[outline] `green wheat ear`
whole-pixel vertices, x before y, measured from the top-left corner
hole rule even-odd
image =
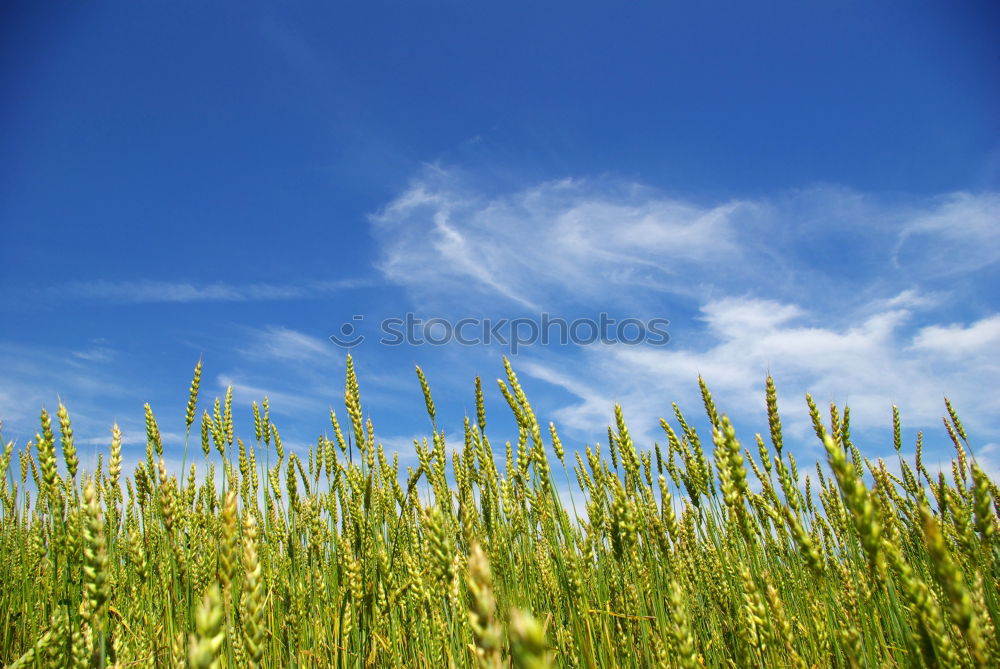
[[[548,651],[548,646],[543,627],[530,613],[514,607],[510,612],[509,631],[510,642],[513,665],[519,669],[546,669],[553,666],[552,658]]]
[[[500,669],[501,663],[502,631],[495,617],[496,604],[493,592],[493,583],[489,563],[479,543],[474,543],[470,552],[468,563],[469,623],[476,645],[475,658],[479,669]]]
[[[185,425],[187,430],[190,431],[191,426],[194,422],[197,408],[197,401],[200,385],[202,369],[202,361],[199,359],[194,371],[193,378],[190,386],[188,403],[186,408],[185,417]]]
[[[249,512],[244,514],[243,527],[244,550],[243,555],[244,576],[241,606],[244,640],[249,659],[249,667],[259,667],[264,656],[265,648],[265,600],[262,569],[257,552],[257,526],[255,516]]]
[[[219,652],[225,638],[225,615],[220,594],[218,588],[213,586],[206,593],[195,614],[195,633],[190,637],[188,658],[192,669],[217,669],[222,666],[220,662]]]
[[[416,373],[419,379],[426,407],[427,412],[431,420],[432,425],[435,424],[435,418],[436,414],[435,407],[431,394],[430,388],[424,373],[422,369],[418,366],[415,366]]]
[[[607,449],[579,443],[593,434],[539,419],[509,359],[497,386],[511,413],[490,422],[507,454],[495,453],[486,434],[485,393],[477,377],[472,410],[453,434],[454,410],[434,402],[422,368],[416,369],[432,431],[414,436],[415,458],[387,453],[362,409],[353,359],[348,359],[344,390],[348,437],[332,409],[327,432],[311,433],[294,424],[277,431],[267,396],[244,414],[234,403],[233,390],[201,409],[201,444],[207,466],[175,471],[182,458],[145,404],[146,455],[123,476],[128,442],[117,424],[111,430],[110,455],[78,451],[81,440],[62,402],[53,416],[42,410],[38,432],[24,447],[0,439],[0,608],[0,663],[14,667],[400,667],[627,667],[1000,666],[997,488],[983,455],[975,461],[967,429],[948,399],[942,434],[956,449],[951,462],[940,462],[918,433],[914,462],[903,460],[901,413],[893,406],[890,430],[895,459],[876,450],[868,459],[851,437],[851,409],[830,404],[828,426],[808,395],[809,423],[824,445],[825,459],[801,482],[796,459],[810,448],[783,431],[773,378],[767,377],[762,398],[768,424],[744,428],[724,413],[702,377],[697,380],[708,419],[697,425],[664,397],[663,448],[627,419],[629,407],[612,404]],[[183,415],[188,432],[195,421],[202,368],[198,362]],[[562,485],[550,474],[548,448],[574,469]],[[253,441],[240,432],[241,417],[252,418]],[[711,462],[703,446],[706,427],[714,450]],[[757,448],[741,446],[752,434]]]

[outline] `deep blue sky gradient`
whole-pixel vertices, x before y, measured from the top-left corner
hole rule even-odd
[[[229,379],[272,392],[318,395],[316,405],[285,407],[290,430],[303,444],[324,428],[325,405],[337,403],[344,353],[333,347],[318,360],[264,355],[266,332],[296,332],[321,342],[353,313],[392,315],[429,306],[462,316],[462,303],[430,279],[399,280],[384,270],[394,239],[373,229],[372,218],[436,168],[458,175],[452,194],[494,204],[556,179],[642,186],[657,197],[709,208],[732,201],[768,203],[805,235],[786,259],[797,267],[824,271],[812,304],[842,329],[873,311],[863,306],[907,290],[936,295],[955,289],[930,311],[913,312],[911,327],[984,321],[997,313],[997,265],[992,259],[962,275],[902,274],[888,280],[875,270],[893,245],[851,241],[880,221],[904,221],[960,192],[986,200],[983,229],[988,240],[1000,174],[1000,13],[992,2],[500,3],[435,1],[343,3],[7,3],[0,11],[0,338],[0,417],[8,416],[4,434],[26,440],[39,405],[61,393],[88,435],[101,435],[114,418],[140,425],[143,400],[180,416],[193,361],[205,355],[207,393],[220,394]],[[369,374],[375,422],[393,439],[424,430],[411,364],[425,364],[451,406],[453,427],[470,408],[472,375],[498,376],[500,351],[369,349],[358,354],[359,366]],[[712,337],[700,315],[709,301],[728,295],[799,303],[773,269],[778,260],[762,258],[756,281],[731,280],[697,296],[660,295],[648,286],[584,298],[550,297],[544,307],[574,315],[616,308],[672,318],[676,350],[705,353]],[[132,286],[311,286],[295,297],[226,299],[164,300],[120,297]],[[577,395],[537,373],[532,384],[541,404],[555,411],[572,406]],[[476,302],[473,315],[520,313],[506,299]],[[573,351],[550,350],[532,361],[580,367]],[[585,186],[576,203],[613,198],[604,186]],[[777,223],[766,233],[779,245],[793,226]],[[591,380],[611,399],[620,393],[598,376]],[[580,441],[599,438],[579,423]],[[991,417],[982,416],[984,431],[998,427]],[[885,240],[901,233],[886,222]]]

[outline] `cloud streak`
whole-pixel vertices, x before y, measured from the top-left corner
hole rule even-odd
[[[445,170],[430,170],[370,219],[383,250],[378,266],[389,280],[406,286],[423,298],[437,291],[478,292],[482,297],[502,296],[514,304],[533,309],[569,299],[578,301],[599,298],[627,286],[645,286],[667,291],[688,292],[689,288],[680,278],[689,269],[712,259],[734,261],[742,255],[736,240],[739,225],[757,215],[755,204],[737,201],[706,207],[660,197],[641,187],[570,179],[546,182],[517,193],[493,197],[470,191],[461,180]]]
[[[516,307],[537,309],[614,300],[634,304],[668,295],[702,304],[715,297],[749,291],[757,296],[799,302],[821,290],[841,301],[868,291],[894,296],[930,278],[968,274],[999,264],[1000,256],[1000,196],[996,193],[958,193],[900,203],[832,186],[818,186],[755,199],[736,199],[704,204],[669,196],[640,184],[609,179],[565,179],[545,182],[507,193],[490,193],[460,171],[428,167],[400,194],[370,218],[382,251],[378,266],[388,280],[406,287],[419,302],[496,305],[498,297]]]
[[[899,405],[909,426],[939,426],[945,392],[976,427],[995,441],[1000,400],[980,391],[1000,374],[1000,318],[994,296],[976,281],[1000,265],[1000,194],[959,192],[899,202],[826,184],[763,197],[697,204],[638,184],[604,178],[549,181],[501,194],[479,187],[471,175],[431,165],[370,220],[383,252],[378,266],[387,279],[406,288],[418,304],[442,306],[461,313],[487,309],[544,309],[554,314],[609,305],[622,310],[691,315],[673,319],[669,347],[595,345],[581,349],[529,349],[514,362],[517,369],[561,393],[547,393],[559,422],[588,439],[600,439],[617,399],[638,425],[653,429],[674,398],[693,411],[701,404],[695,381],[699,373],[708,380],[725,410],[746,418],[762,419],[764,376],[772,371],[789,414],[789,432],[805,439],[811,431],[802,396],[810,391],[819,403],[849,403],[858,429],[884,429],[893,403]]]
[[[250,334],[250,342],[240,350],[244,356],[251,359],[268,359],[280,361],[293,362],[341,361],[341,352],[328,340],[320,339],[283,326],[271,326],[263,329],[253,330]]]
[[[367,285],[366,280],[308,281],[296,284],[276,284],[258,283],[238,284],[222,282],[198,283],[143,280],[113,282],[104,280],[69,283],[49,291],[49,296],[61,299],[86,300],[124,304],[271,301],[316,298]]]
[[[686,410],[700,413],[701,401],[695,381],[700,374],[709,384],[722,411],[763,424],[763,380],[767,373],[774,373],[789,433],[806,440],[811,430],[802,397],[809,391],[822,407],[832,401],[850,405],[856,429],[882,429],[888,425],[891,405],[899,405],[907,427],[939,427],[943,411],[942,396],[947,394],[961,410],[973,433],[989,435],[1000,429],[994,418],[1000,408],[1000,401],[993,394],[980,392],[1000,373],[1000,357],[996,356],[996,315],[963,325],[910,327],[918,312],[899,308],[875,313],[845,329],[827,324],[820,314],[766,300],[728,298],[704,305],[701,316],[707,324],[706,346],[669,349],[603,346],[585,349],[582,361],[556,357],[536,358],[517,365],[525,374],[561,388],[576,398],[555,411],[560,421],[581,432],[599,435],[609,421],[612,402],[620,401],[650,440],[650,429],[669,408],[669,400],[677,400]],[[944,332],[951,333],[958,346],[945,345]]]

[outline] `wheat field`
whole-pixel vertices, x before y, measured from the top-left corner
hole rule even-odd
[[[37,436],[18,450],[8,441],[3,451],[0,523],[0,662],[9,667],[588,667],[1000,667],[996,485],[975,462],[965,429],[946,399],[943,426],[956,451],[949,473],[931,473],[923,462],[919,437],[915,460],[869,461],[851,440],[849,407],[806,405],[827,460],[803,471],[784,447],[775,386],[769,376],[762,387],[769,425],[743,443],[698,378],[711,435],[700,435],[676,404],[661,423],[663,444],[635,445],[618,405],[605,442],[569,456],[553,424],[540,423],[508,361],[498,385],[519,427],[516,443],[490,443],[480,380],[475,379],[476,415],[465,420],[464,438],[444,440],[428,382],[417,367],[431,428],[426,439],[414,442],[416,465],[401,472],[397,455],[386,455],[364,410],[352,360],[348,357],[343,413],[332,412],[326,434],[301,456],[286,450],[266,399],[253,405],[253,431],[239,432],[233,422],[232,391],[205,409],[199,408],[200,361],[184,416],[190,440],[181,480],[167,472],[157,419],[146,405],[147,457],[123,475],[121,431],[112,428],[108,458],[81,472],[69,414],[61,404],[54,417],[43,411]],[[893,408],[894,448],[901,454],[901,418]]]

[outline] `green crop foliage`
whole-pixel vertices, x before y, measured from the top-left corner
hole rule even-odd
[[[6,442],[0,462],[0,663],[10,667],[588,667],[1000,667],[997,486],[975,460],[955,408],[947,402],[944,423],[957,455],[947,475],[928,472],[918,444],[914,463],[901,458],[900,413],[892,408],[894,462],[870,461],[851,440],[848,408],[831,406],[828,423],[810,397],[805,404],[826,456],[812,472],[799,467],[784,443],[773,380],[761,387],[769,421],[745,446],[703,380],[698,379],[712,434],[700,434],[675,404],[662,422],[663,444],[636,445],[618,406],[606,442],[576,449],[560,440],[555,423],[540,423],[509,363],[499,384],[518,428],[515,443],[493,444],[487,435],[482,383],[475,379],[476,412],[459,440],[439,430],[429,379],[417,369],[431,428],[407,472],[383,449],[364,410],[352,360],[348,359],[343,408],[307,453],[285,449],[264,397],[247,432],[234,424],[231,392],[199,413],[199,362],[184,415],[189,434],[199,415],[200,449],[185,450],[180,478],[167,472],[157,419],[146,405],[147,456],[123,473],[120,430],[113,427],[107,471],[82,471],[68,411],[60,405],[54,417],[43,411],[37,436],[18,450]]]

